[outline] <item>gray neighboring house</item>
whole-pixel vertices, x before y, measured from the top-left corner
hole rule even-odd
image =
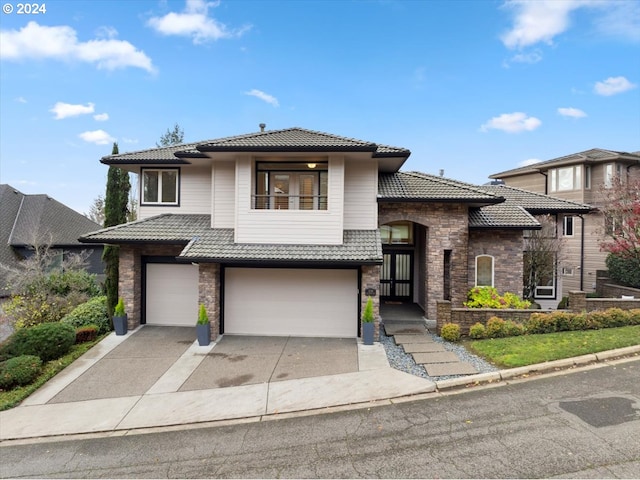
[[[0,265],[10,268],[16,268],[20,262],[33,254],[33,245],[47,245],[57,254],[57,258],[60,262],[70,254],[85,251],[89,253],[87,271],[101,277],[104,273],[104,267],[101,259],[103,246],[99,245],[86,246],[78,241],[79,237],[102,226],[45,194],[25,194],[7,184],[0,184]],[[5,269],[0,269],[0,297],[10,296],[12,292],[7,286],[7,278]]]
[[[212,325],[212,338],[220,334],[356,337],[361,334],[360,313],[370,295],[376,314],[384,303],[414,303],[421,307],[428,318],[436,318],[438,300],[450,300],[455,307],[461,306],[473,285],[493,285],[501,291],[521,292],[523,281],[523,232],[541,228],[532,213],[590,211],[590,206],[506,187],[493,189],[417,172],[399,171],[411,152],[406,149],[299,128],[289,128],[107,156],[100,162],[138,174],[140,198],[138,220],[86,234],[81,241],[120,245],[119,293],[126,305],[130,329],[140,324],[194,326],[200,303],[206,306]]]

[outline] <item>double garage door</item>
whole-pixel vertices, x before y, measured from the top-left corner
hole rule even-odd
[[[223,321],[225,334],[258,335],[352,337],[357,337],[358,311],[358,277],[356,269],[224,268],[224,296]],[[193,326],[197,317],[198,299],[198,266],[189,265],[147,264],[146,320],[148,324]]]

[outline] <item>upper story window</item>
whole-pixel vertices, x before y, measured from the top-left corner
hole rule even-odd
[[[393,222],[380,227],[381,240],[383,244],[413,244],[413,223],[409,222]]]
[[[174,168],[172,169],[142,169],[141,174],[142,182],[141,205],[178,205],[179,193],[179,169]]]
[[[604,184],[605,188],[612,188],[613,185],[616,178],[620,179],[622,176],[622,164],[617,164],[611,163],[605,165]]]
[[[310,160],[306,162],[276,162],[260,161],[256,162],[256,179],[255,192],[253,200],[253,209],[298,210],[327,210],[328,199],[327,195],[328,189],[328,165],[326,161]]]
[[[559,168],[550,170],[550,192],[576,190],[582,188],[582,182],[581,178],[582,170],[582,165]]]
[[[584,188],[586,189],[590,189],[591,187],[591,166],[585,165],[584,170],[585,168]]]

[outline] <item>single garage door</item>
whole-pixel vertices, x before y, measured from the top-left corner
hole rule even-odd
[[[185,326],[195,326],[197,320],[198,310],[198,267],[190,264],[185,265],[179,264],[162,264],[148,263],[146,267],[146,323],[150,325]]]
[[[358,311],[358,281],[357,270],[318,269],[226,268],[224,288],[224,333],[229,334],[300,336],[357,337]]]

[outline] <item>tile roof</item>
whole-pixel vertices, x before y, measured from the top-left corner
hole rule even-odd
[[[246,262],[303,262],[374,263],[382,263],[382,256],[380,239],[378,230],[345,230],[343,245],[294,245],[272,244],[244,244],[234,243],[234,229],[210,229],[210,215],[164,214],[142,220],[97,231],[84,236],[81,240],[90,243],[94,242],[107,243],[164,243],[187,244],[178,258],[187,261]]]
[[[479,208],[471,208],[469,211],[469,228],[479,229],[480,228],[535,229],[540,229],[540,224],[533,216],[520,206],[504,203]]]
[[[542,171],[558,166],[584,163],[590,164],[616,160],[625,160],[629,162],[640,162],[640,157],[639,152],[630,153],[626,152],[614,151],[596,148],[573,154],[535,163],[534,164],[505,171],[490,175],[489,178],[503,178],[517,175]]]
[[[456,202],[489,204],[498,203],[503,201],[499,196],[482,189],[478,186],[437,176],[416,172],[398,172],[394,173],[383,173],[379,175],[378,190],[378,201],[433,201]]]
[[[518,188],[505,185],[485,185],[478,187],[495,195],[505,198],[505,203],[521,206],[529,212],[534,214],[555,213],[587,213],[593,208],[589,205],[562,199],[539,193],[532,192]]]
[[[374,143],[301,128],[296,127],[282,130],[269,130],[247,134],[216,139],[157,148],[103,157],[100,162],[110,165],[145,163],[164,164],[189,164],[188,158],[203,158],[207,156],[201,152],[296,152],[327,152],[331,151],[348,152],[371,152],[374,157],[408,157],[411,153],[407,149]]]

